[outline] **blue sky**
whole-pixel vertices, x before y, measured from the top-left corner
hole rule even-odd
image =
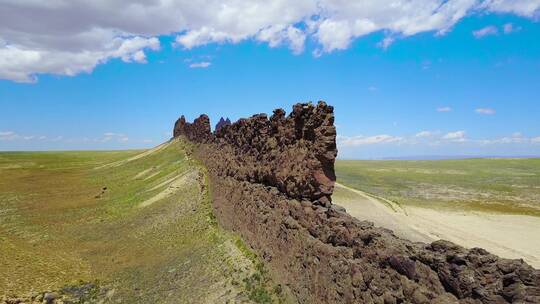
[[[540,24],[537,17],[539,3],[532,14],[489,12],[467,14],[447,28],[443,26],[410,34],[407,29],[378,29],[363,35],[352,36],[345,45],[308,34],[300,50],[294,40],[274,42],[248,36],[236,40],[212,41],[192,45],[180,38],[192,33],[155,35],[158,42],[143,43],[141,48],[127,55],[103,57],[94,66],[82,68],[64,61],[59,69],[46,70],[58,62],[51,61],[59,48],[51,48],[51,57],[43,56],[39,62],[43,67],[28,66],[28,70],[16,70],[5,63],[11,57],[2,55],[2,33],[0,29],[0,137],[0,150],[118,149],[150,147],[170,138],[173,122],[183,113],[190,120],[206,112],[214,124],[222,116],[236,119],[280,107],[288,111],[295,102],[324,100],[335,107],[340,158],[374,158],[419,155],[540,155]],[[6,51],[10,48],[9,39],[4,38]],[[310,22],[295,25],[303,30]],[[144,48],[144,55],[136,53]]]

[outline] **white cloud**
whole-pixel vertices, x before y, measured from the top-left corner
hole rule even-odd
[[[499,34],[499,29],[495,26],[487,26],[483,28],[475,31],[473,31],[473,35],[478,39],[482,38],[486,36],[495,35]],[[521,29],[520,27],[516,27],[511,23],[507,23],[502,26],[502,32],[505,34],[509,34],[520,31]]]
[[[384,31],[387,36],[381,43],[381,47],[388,47],[394,38],[404,38],[418,33],[431,31],[440,34],[446,33],[459,21],[468,14],[490,12],[512,13],[533,18],[538,15],[540,0],[426,0],[390,1],[371,0],[357,1],[335,0],[257,0],[247,1],[229,0],[175,1],[137,0],[97,1],[74,0],[37,1],[29,0],[5,0],[0,2],[0,78],[23,82],[35,82],[39,74],[51,74],[71,76],[81,73],[89,73],[98,65],[117,58],[126,62],[147,63],[147,51],[156,51],[160,48],[159,35],[175,35],[176,44],[187,49],[211,43],[237,43],[247,39],[268,43],[269,47],[288,46],[295,54],[303,51],[307,40],[313,40],[315,55],[348,48],[355,39],[378,31]]]
[[[485,37],[485,36],[496,35],[498,34],[498,29],[494,26],[487,26],[483,28],[475,31],[473,31],[473,35],[478,39]]]
[[[443,134],[439,131],[421,131],[413,135],[405,136],[384,135],[366,136],[338,136],[337,141],[339,147],[350,150],[356,147],[376,146],[384,144],[402,148],[409,147],[422,147],[428,149],[435,147],[446,148],[459,147],[459,149],[466,147],[473,150],[480,151],[491,146],[511,146],[525,148],[540,144],[540,136],[534,137],[526,137],[518,131],[508,136],[497,138],[468,138],[465,131],[460,130],[458,131],[450,132]]]
[[[191,68],[206,68],[210,66],[211,64],[211,62],[204,61],[202,62],[198,62],[192,63],[188,66]]]
[[[507,23],[503,25],[503,31],[505,34],[509,34],[520,31],[521,29],[521,27],[517,27],[515,26],[511,23]]]
[[[103,134],[106,137],[112,137],[119,136],[123,136],[123,134],[119,133],[111,132],[107,132]]]
[[[158,38],[153,38],[131,37],[132,38],[116,38],[111,41],[98,50],[74,52],[69,50],[33,49],[19,45],[8,45],[0,48],[0,79],[9,79],[18,82],[35,82],[37,79],[36,74],[41,74],[45,73],[58,75],[73,76],[82,72],[89,73],[99,64],[114,58],[119,58],[125,62],[133,62],[142,63],[146,62],[146,56],[143,49],[159,50],[159,43]]]
[[[354,39],[377,31],[384,30],[391,34],[402,36],[408,36],[427,31],[434,31],[440,33],[445,33],[470,10],[476,5],[476,0],[459,0],[441,1],[415,0],[397,4],[391,1],[359,1],[328,0],[319,2],[322,21],[317,22],[314,31],[314,36],[321,45],[324,52],[328,52],[347,48]],[[393,38],[389,38],[381,46],[388,46]]]
[[[29,140],[31,140],[35,138],[35,136],[31,135],[21,135],[16,133],[12,131],[0,131],[0,141],[22,140],[28,141]]]
[[[141,50],[139,50],[135,52],[131,57],[132,60],[138,63],[147,63],[146,56],[146,54]]]
[[[9,136],[14,134],[14,132],[12,131],[0,131],[0,136]]]
[[[346,21],[339,21],[327,19],[320,23],[317,30],[316,35],[317,40],[323,45],[323,51],[330,52],[334,50],[342,50],[348,48],[351,42],[353,35],[351,27]]]
[[[11,131],[0,131],[0,140],[4,141],[9,140],[13,140],[18,138],[19,137],[15,132]]]
[[[388,36],[389,37],[385,37],[382,41],[381,40],[378,44],[379,47],[385,50],[387,49],[394,43],[395,39],[394,37]]]
[[[419,138],[426,137],[430,137],[435,135],[439,133],[438,132],[430,131],[421,131],[416,134],[415,133],[415,137]]]
[[[103,138],[99,139],[97,139],[94,141],[103,142],[115,141],[120,142],[126,142],[130,139],[126,135],[122,133],[111,132],[107,132],[103,134]]]
[[[381,144],[388,143],[394,143],[402,141],[404,138],[400,137],[388,135],[382,134],[384,135],[367,136],[369,137],[361,136],[348,137],[346,136],[339,136],[337,140],[338,144],[343,147],[351,147],[365,145]]]
[[[446,134],[442,137],[442,139],[457,142],[462,142],[466,141],[465,135],[466,137],[466,132],[462,130],[460,131],[450,132]]]
[[[447,106],[445,107],[440,107],[436,109],[438,113],[439,112],[451,112],[452,110],[452,108]]]
[[[528,139],[521,137],[501,137],[503,138],[490,139],[480,140],[479,142],[483,143],[484,144],[519,144],[528,142]]]
[[[45,136],[25,135],[23,135],[13,131],[0,131],[0,141],[23,141],[38,140],[42,141],[47,139],[47,137]]]
[[[488,10],[493,12],[512,13],[523,16],[528,17],[533,17],[539,13],[540,7],[540,0],[487,0],[482,3],[481,7]]]
[[[475,111],[476,113],[484,115],[492,115],[496,114],[496,111],[494,109],[488,108],[477,108]]]
[[[293,26],[288,26],[286,27],[273,25],[262,30],[257,34],[256,39],[263,42],[267,42],[269,46],[273,48],[285,44],[287,44],[294,54],[299,54],[303,52],[306,38],[306,34],[299,29]]]
[[[485,139],[477,140],[477,143],[478,142],[485,145],[508,144],[518,144],[522,145],[531,143],[532,144],[537,143],[535,142],[540,142],[540,137],[539,137],[530,138],[523,136],[523,134],[519,132],[515,132],[509,136],[499,138],[491,139]]]

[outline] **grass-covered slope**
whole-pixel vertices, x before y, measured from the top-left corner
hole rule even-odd
[[[83,286],[81,282],[92,282],[96,287],[92,290],[100,300],[128,303],[223,303],[229,300],[267,302],[276,298],[268,292],[270,284],[264,276],[264,272],[253,255],[238,238],[224,231],[217,226],[213,217],[204,168],[189,156],[190,145],[179,140],[175,140],[148,151],[90,152],[0,153],[0,277],[0,295],[26,297],[38,295],[72,285]]]
[[[540,216],[540,159],[467,159],[461,160],[413,161],[355,161],[341,160],[336,162],[336,171],[338,182],[346,185],[390,200],[398,204],[437,208],[447,208],[455,210],[467,210]]]

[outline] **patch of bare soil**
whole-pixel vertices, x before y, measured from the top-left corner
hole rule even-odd
[[[372,221],[375,225],[393,230],[398,236],[415,241],[430,242],[440,239],[448,240],[467,248],[480,247],[502,257],[509,258],[521,258],[534,267],[540,267],[540,242],[536,241],[540,232],[540,218],[532,216],[496,214],[466,211],[462,212],[457,212],[409,206],[403,206],[399,209],[392,208],[385,203],[361,191],[336,183],[336,191],[333,197],[334,203],[345,208],[349,214],[360,219]]]
[[[138,207],[145,207],[150,205],[156,202],[166,198],[176,193],[180,188],[188,183],[193,182],[197,182],[196,179],[199,174],[197,170],[192,170],[185,173],[175,176],[156,186],[149,190],[155,190],[166,185],[168,186],[165,189],[154,196],[142,202]]]

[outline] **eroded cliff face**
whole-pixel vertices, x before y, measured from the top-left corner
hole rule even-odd
[[[209,117],[203,113],[199,118],[195,119],[193,123],[186,122],[185,117],[182,115],[176,122],[174,126],[173,133],[173,137],[184,136],[190,141],[199,143],[206,142],[212,138],[210,123]]]
[[[264,114],[256,115],[248,119],[241,119],[232,125],[224,126],[218,130],[214,137],[214,141],[220,152],[226,158],[214,159],[210,166],[224,175],[232,177],[238,180],[247,181],[275,187],[281,192],[292,198],[317,200],[324,204],[330,202],[335,180],[334,163],[337,153],[335,138],[337,133],[334,124],[333,108],[321,102],[316,106],[309,104],[296,104],[291,113],[287,118],[283,109],[275,110],[273,115],[269,118]]]
[[[199,144],[196,154],[206,165],[209,172],[214,200],[214,211],[221,225],[238,233],[258,252],[276,279],[302,303],[540,303],[540,272],[520,260],[501,259],[479,248],[468,250],[446,241],[438,241],[431,244],[414,243],[397,237],[389,230],[375,227],[370,222],[360,221],[333,207],[330,201],[335,179],[334,168],[336,149],[333,108],[320,101],[319,105],[296,104],[288,117],[282,109],[275,110],[271,117],[261,114],[222,127],[214,134],[210,133],[208,116],[203,115],[190,125],[182,117],[175,126],[174,133]]]

